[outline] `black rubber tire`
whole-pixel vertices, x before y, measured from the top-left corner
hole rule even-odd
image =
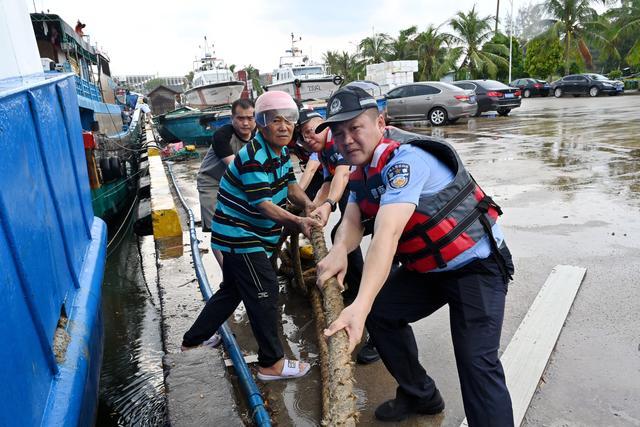
[[[111,175],[112,179],[117,179],[122,177],[122,173],[120,160],[116,157],[112,157],[110,158],[109,159],[109,164],[111,171]]]
[[[103,182],[108,182],[112,180],[112,174],[110,166],[110,163],[108,158],[100,158],[99,162],[99,166],[101,171],[102,179]]]
[[[343,76],[337,75],[333,77],[333,83],[337,86],[341,85],[344,80]]]
[[[512,109],[507,108],[503,108],[505,109],[498,109],[497,112],[500,116],[505,117],[507,117],[509,114],[511,110]]]
[[[526,98],[530,98],[531,96],[531,91],[529,89],[525,89],[523,92],[523,97]]]
[[[428,119],[432,126],[442,126],[446,124],[448,120],[448,116],[447,112],[444,108],[440,107],[436,107],[429,111]]]
[[[555,88],[554,91],[554,96],[557,98],[561,98],[563,95],[563,90],[560,88]]]

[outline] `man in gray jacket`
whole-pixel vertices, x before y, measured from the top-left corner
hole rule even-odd
[[[197,177],[197,182],[201,211],[201,224],[203,232],[210,232],[212,219],[215,209],[220,181],[229,164],[233,161],[238,151],[249,141],[253,138],[255,131],[254,105],[250,100],[238,99],[232,103],[232,123],[222,127],[214,133],[212,143],[201,164]],[[222,266],[222,255],[218,250],[214,250],[214,254],[220,266]]]

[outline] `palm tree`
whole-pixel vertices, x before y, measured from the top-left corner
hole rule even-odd
[[[430,26],[424,31],[419,33],[414,40],[414,46],[419,63],[418,72],[419,80],[423,81],[428,80],[437,80],[449,71],[455,69],[455,59],[460,55],[458,50],[454,50],[452,55],[448,47],[451,40],[450,35],[439,32],[440,27]]]
[[[468,13],[458,12],[455,17],[450,20],[450,25],[456,33],[448,35],[452,42],[458,45],[458,48],[452,50],[451,54],[458,57],[455,59],[463,58],[457,71],[463,70],[470,74],[472,78],[485,77],[495,77],[498,70],[498,64],[508,67],[508,62],[504,57],[494,52],[500,52],[507,48],[503,45],[492,46],[491,52],[482,50],[483,45],[492,44],[488,43],[493,33],[490,24],[494,17],[488,16],[481,18],[476,11],[474,6]]]
[[[564,68],[565,74],[569,72],[571,56],[576,57],[580,56],[589,68],[592,64],[592,56],[587,44],[587,40],[597,37],[597,33],[601,26],[597,21],[597,13],[590,5],[596,0],[546,0],[542,6],[546,9],[547,14],[551,17],[545,21],[550,27],[549,31],[555,32],[561,40],[564,46],[564,60],[565,64]]]
[[[606,15],[610,20],[611,28],[615,30],[611,36],[611,41],[615,46],[628,65],[636,66],[640,65],[640,39],[637,35],[640,31],[640,0],[623,0],[619,7],[611,9]]]
[[[393,60],[402,60],[415,59],[415,48],[414,44],[417,31],[417,26],[413,26],[405,29],[400,30],[398,38],[391,41],[390,46],[390,54],[388,59]]]
[[[378,33],[362,40],[358,47],[361,55],[364,59],[366,64],[377,63],[383,62],[391,55],[391,39],[389,35],[385,33]]]
[[[341,52],[335,51],[327,51],[323,56],[323,60],[328,66],[331,73],[343,76],[346,83],[356,80],[363,74],[363,65],[357,54],[350,54],[345,51]]]

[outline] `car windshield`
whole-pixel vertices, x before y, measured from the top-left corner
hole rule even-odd
[[[608,81],[609,79],[606,77],[602,75],[596,74],[588,74],[589,77],[594,80],[604,81]]]
[[[510,87],[500,82],[491,80],[485,80],[487,81],[483,81],[479,82],[479,85],[488,90],[493,90],[510,89]]]

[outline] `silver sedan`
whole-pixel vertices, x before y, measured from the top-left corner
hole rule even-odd
[[[465,90],[444,82],[415,82],[394,88],[385,95],[387,100],[387,118],[388,122],[423,120],[428,120],[432,126],[439,126],[455,122],[460,118],[473,116],[477,110],[477,103],[474,91]]]

